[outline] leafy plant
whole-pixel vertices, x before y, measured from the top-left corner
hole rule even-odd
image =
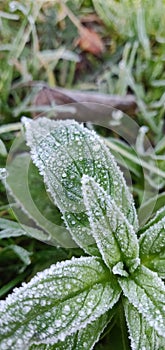
[[[164,249],[165,245],[164,226],[164,208],[142,229],[138,229],[138,221],[132,197],[126,184],[122,174],[110,152],[101,139],[93,132],[74,121],[54,121],[44,118],[33,121],[24,118],[23,122],[25,126],[27,143],[31,150],[32,159],[42,175],[48,190],[55,204],[59,208],[66,227],[72,238],[88,255],[58,263],[39,273],[28,283],[17,289],[5,300],[0,302],[0,348],[4,350],[15,349],[20,350],[24,348],[32,350],[39,349],[80,349],[84,350],[93,349],[101,334],[114,326],[121,315],[125,314],[130,341],[129,343],[126,330],[122,321],[122,343],[123,349],[135,349],[139,350],[148,349],[163,349],[165,345],[165,288],[163,280],[164,276]],[[109,345],[109,349],[113,348],[113,338]],[[1,225],[6,229],[4,220]],[[16,225],[12,228],[15,232]]]

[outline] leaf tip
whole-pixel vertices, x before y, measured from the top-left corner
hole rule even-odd
[[[23,116],[22,115],[21,120],[22,124],[26,127],[31,121],[31,119],[27,117]]]

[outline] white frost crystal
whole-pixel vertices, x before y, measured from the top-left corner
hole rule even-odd
[[[97,243],[98,247],[107,266],[111,268],[115,265],[121,261],[126,262],[128,268],[132,268],[132,262],[135,269],[139,264],[138,256],[139,252],[138,243],[137,237],[134,231],[133,227],[117,206],[115,202],[107,193],[104,189],[100,187],[98,183],[94,181],[94,179],[84,175],[82,179],[82,185],[84,200],[92,230],[92,233]],[[136,261],[136,267],[135,264],[135,259]]]
[[[147,266],[152,270],[158,273],[160,277],[165,278],[165,217],[161,217],[161,216],[158,211],[156,218],[152,220],[153,224],[146,228],[146,230],[141,234],[139,242],[140,250],[140,256],[143,262]],[[164,212],[164,207],[163,210]]]
[[[165,286],[162,280],[158,276],[158,275],[150,270],[143,266],[140,266],[132,275],[126,278],[124,277],[119,277],[118,280],[121,287],[125,296],[127,297],[129,301],[138,311],[144,318],[148,323],[149,326],[154,328],[160,336],[165,336]]]

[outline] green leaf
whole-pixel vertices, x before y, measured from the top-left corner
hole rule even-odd
[[[38,170],[31,162],[30,154],[24,152],[23,154],[18,154],[7,166],[8,175],[5,182],[8,193],[16,202],[17,206],[13,209],[17,218],[21,223],[28,222],[29,226],[32,224],[33,219],[34,228],[37,224],[40,229],[38,233],[37,238],[53,245],[60,245],[64,247],[75,247],[75,242],[73,241],[69,232],[65,227],[59,211],[51,201],[46,192],[44,184],[41,176],[38,172]],[[33,226],[29,230],[29,234],[33,236]],[[36,239],[35,228],[34,229],[34,236]],[[26,218],[30,218],[30,221]],[[26,215],[24,219],[24,214]]]
[[[154,328],[160,336],[164,336],[165,332],[165,286],[161,279],[158,276],[158,275],[147,268],[143,266],[139,266],[136,270],[132,275],[126,278],[124,277],[119,277],[118,281],[122,289],[124,294],[128,299],[131,304],[135,307],[148,323],[148,325]]]
[[[6,157],[7,155],[7,151],[4,143],[0,138],[0,155],[3,155],[1,156]]]
[[[3,285],[0,289],[0,298],[3,298],[8,293],[12,290],[13,290],[14,287],[19,284],[27,277],[27,273],[23,272],[24,270],[24,268],[22,268],[18,271],[20,272],[14,279],[10,279],[10,281],[6,284]]]
[[[45,234],[40,230],[36,228],[31,227],[26,225],[20,225],[19,223],[9,220],[1,218],[0,219],[0,230],[1,228],[0,235],[0,239],[4,238],[17,237],[21,236],[22,235],[28,235],[41,240],[45,240]]]
[[[138,234],[140,235],[145,232],[152,226],[157,223],[159,223],[163,218],[164,216],[165,218],[165,206],[164,206],[159,210],[157,211],[155,215],[150,219],[152,220],[149,220],[147,224],[139,230]]]
[[[164,350],[165,348],[165,338],[163,337],[159,337],[159,342],[160,346],[159,344],[159,350]]]
[[[29,128],[27,127],[28,123],[33,122],[33,121],[25,117],[23,117],[22,120],[22,122],[25,126],[27,137],[28,141],[30,138],[33,143],[33,148],[35,148],[35,144],[37,146],[40,141],[45,138],[45,136],[51,132],[52,130],[52,128],[56,128],[57,126],[61,124],[61,122],[57,121],[47,118],[43,117],[41,118],[36,118],[38,119],[34,121],[33,126],[35,123],[36,128]]]
[[[89,245],[94,244],[94,240],[90,235],[90,227],[83,200],[81,184],[81,179],[84,174],[94,177],[97,182],[115,199],[117,205],[126,216],[129,222],[137,229],[138,223],[133,201],[125,182],[123,176],[110,152],[101,139],[93,132],[85,128],[76,122],[71,120],[53,122],[51,132],[47,133],[49,128],[46,125],[46,133],[44,125],[51,124],[50,120],[43,118],[41,123],[40,118],[34,121],[24,118],[23,121],[25,125],[27,142],[31,149],[32,159],[44,177],[44,180],[53,199],[61,211],[66,224],[77,244],[90,253]]]
[[[143,264],[150,268],[152,270],[158,273],[160,277],[164,278],[165,276],[165,223],[164,208],[162,208],[162,210],[157,213],[157,214],[148,225],[148,227],[140,237],[139,243],[140,245],[140,256]]]
[[[5,248],[3,249],[6,250],[12,250],[20,259],[26,266],[30,264],[31,262],[30,256],[33,254],[29,252],[25,249],[20,246],[13,244],[14,245],[9,245]]]
[[[91,323],[87,325],[88,326],[83,329],[82,329],[71,335],[66,337],[67,338],[63,341],[59,341],[58,343],[52,345],[40,344],[39,345],[33,344],[30,348],[29,350],[76,350],[85,350],[83,349],[89,350],[93,349],[94,345],[99,339],[100,334],[101,334],[106,326],[110,321],[112,317],[112,312],[110,309],[110,312],[108,312],[101,316],[97,319]]]
[[[94,321],[109,310],[118,301],[120,294],[120,287],[108,270],[98,258],[90,257],[75,259],[58,263],[39,273],[27,284],[24,283],[22,287],[16,289],[6,300],[0,302],[0,325],[1,329],[0,338],[0,347],[4,350],[12,349],[13,350],[21,350],[25,347],[27,347],[33,343],[44,344],[53,344],[59,341],[64,341],[66,337],[79,330],[84,328],[90,323]]]
[[[138,254],[138,241],[132,225],[130,225],[128,221],[121,211],[117,206],[115,202],[104,190],[98,183],[96,183],[94,179],[84,175],[82,179],[82,189],[85,203],[93,235],[97,243],[98,248],[102,255],[103,259],[108,267],[113,268],[113,273],[118,274],[127,274],[127,272],[123,270],[125,266],[132,269],[136,268],[139,263]]]
[[[148,217],[148,213],[155,213],[163,207],[164,207],[165,199],[165,192],[160,192],[162,193],[157,193],[141,205],[140,210],[140,214],[146,222],[145,218]],[[142,228],[139,232],[140,234],[143,230],[143,226]],[[145,225],[145,230],[146,228],[149,225]]]
[[[23,229],[21,227],[19,223],[9,220],[1,218],[0,219],[0,230],[1,228],[0,235],[0,239],[5,238],[14,237],[18,237],[26,234],[26,231]]]
[[[129,303],[128,300],[125,300],[124,303],[125,314],[131,342],[131,348],[134,350],[140,350],[144,349],[157,350],[159,349],[159,338],[155,330],[151,327],[150,327],[148,323],[132,304]]]

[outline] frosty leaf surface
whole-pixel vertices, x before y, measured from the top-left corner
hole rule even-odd
[[[118,269],[113,270],[114,273],[119,274],[124,273],[122,263],[126,264],[129,269],[135,267],[139,264],[138,255],[138,243],[136,235],[132,226],[117,206],[115,202],[94,179],[84,175],[82,179],[82,186],[84,201],[87,211],[93,235],[96,241],[103,258],[108,267],[113,268],[117,264],[121,271]],[[117,263],[121,262],[120,265]]]
[[[163,278],[165,277],[165,216],[161,218],[160,213],[157,215],[157,222],[152,225],[150,225],[148,229],[140,236],[139,245],[140,243],[140,256],[144,265],[155,271]],[[158,215],[159,215],[159,219],[158,220]]]
[[[139,230],[138,234],[140,235],[148,230],[149,228],[157,223],[158,224],[163,218],[164,216],[165,218],[165,206],[163,207],[159,210],[156,213],[152,219],[150,220],[149,221],[146,225]]]
[[[19,223],[9,220],[1,218],[0,219],[0,239],[4,238],[15,237],[16,237],[27,234],[26,233],[26,231],[21,227]]]
[[[139,266],[136,270],[132,275],[126,278],[124,277],[119,277],[118,281],[123,291],[124,295],[128,298],[129,302],[133,305],[144,318],[147,321],[148,325],[154,328],[160,336],[164,336],[165,332],[165,286],[162,280],[158,276],[158,275],[147,268],[143,266]]]
[[[4,157],[8,156],[7,155],[7,150],[5,145],[3,141],[2,140],[1,138],[0,140],[0,155]]]
[[[96,244],[91,234],[91,227],[89,221],[88,214],[87,216],[86,212],[76,213],[66,212],[64,213],[63,214],[63,218],[67,228],[71,233],[75,240],[79,245],[81,247],[89,254],[91,255],[100,257],[100,252],[99,252]]]
[[[33,144],[33,148],[35,148],[35,144],[37,146],[38,143],[48,134],[52,131],[52,128],[57,128],[60,123],[59,121],[55,121],[55,120],[43,117],[41,118],[37,118],[34,122],[35,127],[33,128],[29,127],[29,125],[30,119],[26,118],[27,117],[22,117],[21,121],[25,127],[26,131],[27,139],[30,139]]]
[[[97,136],[95,132],[91,131],[74,121],[68,120],[62,121],[58,121],[56,125],[53,122],[51,132],[46,135],[43,127],[43,137],[38,139],[38,124],[42,134],[42,130],[39,119],[33,121],[25,119],[25,123],[27,143],[31,149],[32,159],[44,177],[44,180],[54,201],[61,211],[67,226],[76,242],[87,251],[89,244],[94,244],[94,241],[90,235],[88,218],[84,218],[86,211],[83,200],[81,184],[81,179],[84,174],[93,177],[104,189],[108,193],[115,199],[117,205],[126,216],[129,222],[137,229],[138,223],[133,201],[122,174],[117,165],[113,157],[101,139]],[[78,214],[80,224],[71,217]],[[87,240],[85,248],[84,245]]]
[[[0,348],[4,350],[21,350],[29,346],[33,343],[53,344],[59,341],[64,341],[67,336],[79,330],[84,328],[90,323],[94,321],[113,307],[119,298],[120,294],[120,288],[116,281],[105,266],[100,259],[92,257],[85,257],[62,262],[51,266],[50,268],[39,273],[27,284],[24,283],[22,287],[18,288],[4,301],[0,301]]]
[[[30,346],[29,349],[30,350],[57,350],[57,344],[50,345],[48,344],[37,344],[39,345],[34,344]],[[69,343],[68,345],[66,341],[66,345],[68,346],[68,350],[70,350],[69,347]],[[59,347],[59,350],[65,350],[65,348],[60,349]]]
[[[20,225],[19,223],[6,219],[0,218],[0,239],[14,237],[18,237],[22,235],[28,235],[33,237],[36,239],[44,240],[46,239],[46,235],[40,230],[36,228],[25,225]]]
[[[124,305],[126,319],[130,337],[131,343],[131,348],[134,350],[143,350],[141,349],[158,350],[159,348],[159,338],[156,332],[153,328],[148,325],[148,323],[132,304],[129,303],[128,300],[125,300]]]
[[[55,344],[51,345],[41,344],[38,345],[34,344],[31,346],[29,350],[85,350],[92,350],[95,344],[99,339],[100,335],[103,331],[107,324],[111,320],[112,316],[112,312],[110,311],[101,316],[97,319],[91,323],[87,325],[88,326],[83,329],[82,329],[71,335],[66,337],[64,341],[59,341]]]

